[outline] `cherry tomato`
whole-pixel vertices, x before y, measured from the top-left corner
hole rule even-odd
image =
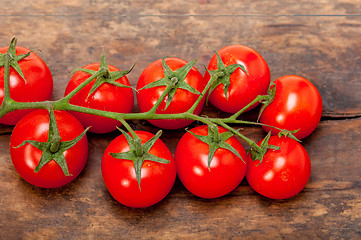
[[[140,89],[149,84],[165,77],[164,71],[162,65],[162,59],[159,59],[148,66],[142,73],[139,78],[137,85],[137,98],[139,107],[141,112],[147,112],[152,108],[165,90],[166,86],[159,86],[146,89]],[[200,96],[185,89],[177,88],[170,105],[166,108],[167,96],[162,102],[155,112],[159,114],[168,114],[185,112],[192,107],[198,98]],[[183,81],[201,93],[206,85],[206,81],[198,70],[193,66]],[[163,120],[149,120],[149,122],[158,127],[166,129],[177,129],[182,128],[193,122],[191,120],[177,119],[169,119]],[[178,58],[166,58],[165,61],[171,70],[175,71],[186,65],[187,62]],[[202,110],[204,103],[204,98],[198,105],[193,114],[199,115]]]
[[[303,77],[292,75],[288,75],[280,78],[275,81],[276,91],[274,99],[272,103],[266,107],[260,117],[260,122],[265,124],[283,129],[292,130],[300,130],[294,134],[299,140],[310,135],[316,128],[320,120],[322,112],[322,98],[316,87],[309,81]],[[268,132],[272,130],[273,135],[277,134],[279,131],[276,130],[269,127],[263,126],[264,130]]]
[[[55,188],[63,186],[75,179],[80,174],[86,163],[88,155],[88,146],[86,134],[73,146],[62,153],[66,161],[70,176],[66,176],[63,170],[53,159],[46,163],[37,173],[35,170],[41,158],[43,151],[28,143],[19,147],[25,140],[32,140],[44,143],[48,141],[49,125],[49,112],[41,109],[33,111],[22,118],[15,126],[10,139],[10,151],[13,164],[15,168],[22,178],[33,185],[44,188]],[[74,139],[83,133],[84,129],[81,123],[72,115],[65,111],[54,111],[56,121],[61,139],[61,142],[70,141]]]
[[[70,99],[70,103],[80,106],[113,112],[128,113],[132,112],[134,101],[134,96],[131,88],[122,87],[107,83],[102,84],[88,97],[90,91],[96,80],[93,80],[83,88]],[[92,126],[88,131],[95,133],[107,133],[113,131],[122,124],[117,120],[85,113],[77,112],[72,112],[72,114],[78,118],[82,123],[84,127]],[[90,74],[81,71],[77,71],[70,80],[65,91],[65,96],[67,95],[91,76]],[[98,63],[94,63],[85,66],[82,68],[98,71],[100,64]],[[123,76],[115,81],[119,83],[128,86],[130,86],[127,76]],[[118,68],[108,65],[110,72],[120,71]]]
[[[222,148],[218,148],[214,154],[208,170],[208,165],[209,145],[195,137],[195,136],[188,132],[183,135],[183,136],[178,143],[175,153],[175,159],[178,177],[186,188],[194,195],[204,198],[217,198],[225,195],[232,191],[240,184],[244,177],[246,172],[246,166],[247,156],[244,148],[237,138],[233,136],[228,139],[225,142],[233,147],[238,152],[242,159],[237,156],[229,150]],[[194,134],[203,136],[207,136],[209,131],[207,125],[202,125],[189,130]],[[218,127],[219,133],[221,134],[227,131],[224,127]]]
[[[260,54],[254,50],[246,46],[238,45],[230,45],[232,46],[227,46],[219,50],[218,52],[223,62],[225,67],[235,64],[242,64],[247,72],[247,75],[241,68],[237,68],[229,77],[229,84],[227,96],[224,91],[224,84],[218,85],[211,93],[208,100],[216,107],[224,112],[233,113],[237,112],[250,103],[259,95],[263,95],[266,94],[270,83],[270,71],[266,62]],[[217,55],[215,54],[211,59],[208,66],[208,70],[212,71],[218,69],[217,62]],[[207,70],[205,74],[205,78],[208,82],[210,79],[210,75]],[[246,110],[250,110],[258,105],[258,102]]]
[[[132,160],[119,159],[112,156],[110,153],[121,153],[129,151],[130,149],[128,142],[123,134],[116,138],[109,144],[104,153],[101,165],[102,175],[106,186],[110,193],[117,201],[126,206],[136,208],[142,208],[151,206],[161,201],[169,193],[173,186],[176,175],[176,170],[173,157],[167,146],[158,138],[150,150],[149,153],[156,156],[171,161],[168,163],[162,163],[146,160],[142,164],[141,168],[140,189],[138,183],[134,165]],[[148,132],[142,131],[134,131],[141,139],[143,144],[153,137],[154,135]]]
[[[266,197],[274,199],[284,199],[292,197],[299,193],[306,185],[309,179],[311,171],[311,166],[310,159],[306,151],[302,145],[293,139],[286,137],[271,136],[269,140],[270,145],[278,146],[281,149],[277,150],[268,149],[261,163],[259,160],[254,161],[249,158],[248,161],[248,166],[246,176],[249,185],[258,193]]]
[[[53,80],[52,75],[48,67],[40,57],[32,51],[29,56],[19,61],[18,63],[25,78],[25,81],[13,67],[10,67],[10,97],[14,100],[20,102],[33,102],[50,100],[53,92]],[[29,109],[17,110],[9,113],[0,119],[0,123],[10,125],[14,125],[25,115],[33,110]],[[4,69],[3,65],[0,69],[0,103],[2,103],[4,98]],[[30,50],[19,46],[20,47],[16,47],[16,55],[26,54],[30,52]],[[0,53],[6,53],[9,47],[0,47]]]

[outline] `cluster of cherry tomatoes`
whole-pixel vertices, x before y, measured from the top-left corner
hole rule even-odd
[[[245,177],[252,188],[264,196],[275,199],[282,199],[294,196],[304,188],[310,176],[311,166],[308,154],[299,142],[285,136],[278,136],[279,131],[270,126],[292,131],[299,130],[293,134],[299,139],[306,137],[312,133],[320,121],[322,110],[322,99],[315,86],[309,81],[299,76],[290,75],[278,78],[270,88],[270,71],[266,62],[259,53],[249,47],[237,45],[221,48],[211,59],[204,76],[194,67],[194,63],[171,57],[157,60],[144,69],[138,80],[136,95],[140,111],[144,113],[156,108],[155,114],[176,114],[186,112],[193,107],[209,81],[214,80],[208,91],[196,105],[192,114],[199,115],[206,100],[221,110],[230,114],[234,114],[249,104],[258,96],[273,92],[272,101],[262,110],[260,121],[265,131],[272,133],[257,144],[267,151],[259,158],[252,159],[252,154],[248,154],[237,137],[222,125],[213,128],[206,124],[197,126],[187,131],[180,140],[173,155],[166,145],[157,137],[147,131],[134,131],[140,140],[142,148],[138,149],[135,143],[130,139],[135,137],[124,131],[109,144],[104,153],[101,166],[104,182],[112,196],[121,203],[130,207],[146,207],[158,203],[171,191],[177,175],[185,187],[192,193],[203,198],[215,198],[220,197],[234,190]],[[84,112],[58,110],[48,111],[44,109],[32,110],[21,109],[8,113],[0,120],[2,124],[15,125],[11,138],[10,147],[11,157],[15,168],[23,179],[34,185],[46,188],[60,187],[70,182],[77,177],[84,167],[88,156],[88,145],[84,129],[88,127],[90,132],[99,133],[108,133],[121,127],[121,121]],[[126,76],[117,68],[107,64],[103,58],[100,63],[87,65],[73,74],[66,88],[64,96],[72,94],[69,104],[111,112],[132,113],[134,92]],[[53,81],[49,67],[32,51],[26,58],[10,63],[10,97],[17,102],[35,102],[51,100],[53,88]],[[169,118],[167,119],[148,119],[150,123],[162,129],[182,129],[193,122],[189,119]],[[14,46],[0,48],[0,54],[10,53],[14,56],[30,53],[29,49]],[[100,68],[106,68],[109,74],[99,76],[74,94],[74,90],[80,86]],[[4,67],[0,68],[0,103],[4,98]],[[61,136],[60,145],[53,150],[49,140]],[[164,92],[171,81],[173,86],[164,97]],[[256,102],[246,110],[257,107]]]

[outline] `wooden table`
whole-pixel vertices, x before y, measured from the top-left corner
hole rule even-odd
[[[19,39],[17,44],[37,51],[52,70],[54,81],[53,100],[62,97],[70,73],[74,69],[99,60],[102,50],[106,51],[108,63],[126,70],[136,61],[136,68],[128,75],[133,87],[142,70],[150,63],[164,56],[175,56],[189,61],[198,58],[197,67],[202,73],[213,53],[212,47],[217,49],[232,44],[247,45],[257,50],[269,64],[273,80],[288,74],[298,74],[311,80],[318,87],[324,102],[323,117],[316,131],[302,142],[309,154],[312,162],[312,174],[306,187],[299,195],[287,200],[272,200],[262,197],[253,191],[245,180],[230,195],[214,200],[204,200],[190,194],[178,180],[168,197],[155,206],[145,209],[132,209],[122,206],[111,197],[103,182],[100,169],[101,157],[108,143],[117,136],[118,132],[103,135],[89,134],[90,155],[85,169],[75,181],[59,189],[41,189],[33,186],[21,179],[12,165],[9,152],[9,141],[12,127],[0,125],[0,239],[211,239],[277,239],[356,239],[361,237],[361,93],[361,0],[307,1],[258,1],[251,0],[239,1],[209,0],[187,1],[146,1],[84,0],[20,1],[2,0],[0,8],[0,46],[7,46],[14,35]],[[183,131],[165,131],[162,138],[173,152]],[[244,134],[256,140],[263,138],[265,134],[259,127],[245,127]],[[134,128],[154,131],[158,130],[144,121],[132,122]],[[214,116],[223,114],[209,106],[205,112]],[[257,113],[252,112],[245,116],[251,118]]]

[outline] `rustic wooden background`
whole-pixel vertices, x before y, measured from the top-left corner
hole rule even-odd
[[[191,195],[178,180],[168,197],[155,206],[145,209],[130,209],[119,204],[110,196],[103,182],[100,169],[101,157],[108,143],[117,136],[116,132],[104,135],[89,134],[90,153],[86,168],[75,181],[59,189],[40,189],[29,184],[20,178],[12,165],[9,152],[9,141],[12,127],[0,125],[0,239],[210,239],[215,238],[234,239],[300,239],[361,239],[361,93],[361,0],[337,0],[303,1],[288,0],[272,1],[248,0],[241,1],[221,0],[168,1],[128,0],[74,0],[70,1],[54,0],[21,1],[1,0],[0,9],[0,45],[6,47],[14,36],[18,38],[18,44],[33,50],[42,50],[39,54],[50,67],[54,78],[54,100],[62,97],[69,75],[73,69],[99,60],[103,47],[106,52],[109,63],[125,70],[136,61],[136,67],[128,76],[134,86],[142,70],[153,61],[165,56],[174,56],[188,60],[198,59],[197,67],[202,73],[213,53],[212,47],[218,49],[230,44],[248,45],[261,53],[270,66],[272,80],[287,74],[296,74],[306,77],[318,87],[324,102],[323,117],[319,126],[313,134],[302,142],[312,160],[312,171],[309,183],[301,193],[288,200],[270,200],[255,193],[245,181],[231,194],[216,200],[204,200]],[[166,131],[162,137],[173,152],[177,142],[183,132]],[[244,133],[257,141],[266,134],[260,128],[246,127]],[[157,131],[144,121],[132,122],[134,128]],[[223,114],[210,106],[204,112],[215,116]],[[256,114],[251,112],[246,117],[251,118]]]

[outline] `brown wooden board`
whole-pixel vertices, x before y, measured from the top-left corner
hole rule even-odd
[[[296,74],[306,77],[318,87],[324,102],[323,117],[319,126],[313,134],[302,142],[310,156],[312,164],[311,178],[305,189],[299,195],[287,200],[272,200],[262,197],[253,191],[245,180],[230,195],[214,200],[204,200],[190,194],[177,179],[173,190],[161,203],[146,209],[131,209],[118,204],[108,192],[103,182],[100,169],[101,158],[106,146],[120,133],[116,132],[103,135],[89,134],[89,158],[85,169],[75,181],[59,189],[39,189],[22,180],[13,167],[9,152],[9,143],[12,127],[0,124],[0,239],[207,239],[216,238],[273,239],[278,238],[293,239],[298,238],[321,239],[357,239],[361,237],[361,162],[358,158],[361,154],[361,78],[361,41],[361,2],[352,0],[303,2],[287,0],[279,1],[233,1],[209,0],[187,1],[104,1],[99,0],[49,1],[18,1],[2,0],[0,8],[0,46],[7,46],[15,35],[18,39],[18,44],[36,51],[49,66],[54,78],[54,100],[62,97],[71,73],[74,69],[99,60],[103,49],[107,53],[108,63],[125,70],[136,62],[136,66],[128,76],[134,87],[143,68],[163,56],[174,56],[187,60],[198,59],[197,68],[202,72],[216,49],[232,44],[242,44],[252,47],[262,55],[270,66],[272,81],[286,74]],[[165,131],[161,137],[174,154],[177,141],[185,131]],[[259,127],[245,127],[243,133],[254,140],[261,140],[265,134]],[[132,127],[153,132],[158,130],[145,121],[133,121]],[[206,115],[223,117],[227,115],[209,106],[204,111]],[[244,115],[245,119],[254,119],[258,109]]]
[[[118,9],[117,14],[75,14],[70,11],[69,15],[53,13],[54,15],[40,14],[30,7],[29,14],[0,15],[3,30],[0,34],[1,46],[7,46],[13,36],[19,39],[18,44],[34,50],[41,50],[40,54],[50,67],[55,79],[55,87],[54,98],[62,97],[70,74],[74,69],[99,60],[103,47],[107,54],[109,63],[125,70],[136,62],[136,68],[128,75],[134,86],[142,70],[153,61],[166,56],[175,56],[189,61],[195,59],[199,60],[197,66],[200,71],[204,72],[203,65],[207,65],[210,58],[214,53],[213,48],[217,49],[232,44],[241,44],[249,46],[258,51],[268,62],[273,80],[284,75],[297,74],[306,77],[317,86],[324,100],[324,117],[351,117],[360,116],[361,96],[355,92],[361,92],[361,84],[359,80],[361,48],[360,35],[361,20],[359,15],[346,15],[340,10],[341,15],[305,15],[216,15],[151,15],[134,14],[122,15]],[[347,9],[358,8],[350,4]]]
[[[89,159],[83,173],[73,182],[59,189],[42,189],[34,187],[21,179],[12,166],[7,145],[1,144],[0,192],[1,196],[1,235],[5,239],[28,239],[42,237],[46,239],[92,239],[107,238],[111,239],[126,238],[162,238],[166,239],[185,238],[236,238],[243,237],[248,239],[263,238],[291,238],[302,237],[328,239],[355,239],[360,236],[361,218],[361,198],[360,179],[361,163],[358,158],[361,153],[361,120],[344,120],[342,121],[323,121],[311,137],[305,139],[303,143],[311,158],[312,170],[309,182],[301,193],[288,200],[270,200],[255,193],[245,181],[227,196],[213,200],[204,200],[192,195],[177,181],[170,194],[161,203],[146,209],[130,209],[119,204],[110,196],[103,182],[100,169],[101,157],[107,145],[117,134],[109,134],[105,136],[89,135],[90,150]],[[265,135],[260,128],[247,128],[243,132],[254,139],[260,139]],[[167,132],[162,138],[167,140],[169,146],[173,152],[180,133],[171,134]],[[3,144],[9,141],[9,135],[1,135],[0,140]]]

